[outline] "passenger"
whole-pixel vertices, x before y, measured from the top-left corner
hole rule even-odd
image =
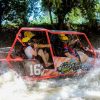
[[[70,41],[68,37],[64,34],[62,34],[61,33],[60,38],[63,43],[64,51],[64,55],[72,59],[73,58],[75,58],[78,62],[80,59],[81,62],[85,62],[87,60],[88,56],[81,51],[77,51],[74,47],[74,50],[71,46],[76,44],[79,40],[79,39],[74,40]]]
[[[30,41],[31,41],[32,45],[33,48],[37,49],[37,55],[41,57],[44,62],[46,66],[49,66],[53,64],[54,63],[48,63],[49,61],[49,54],[46,49],[47,48],[51,47],[50,46],[49,44],[39,44],[38,41],[35,36],[33,37],[32,37]],[[37,56],[37,58],[38,58],[38,57]]]
[[[59,37],[63,44],[64,51],[64,55],[70,58],[75,58],[75,56],[71,54],[73,53],[70,52],[74,51],[70,48],[69,43],[69,38],[64,34],[60,34],[60,37]],[[71,42],[71,44],[72,44],[72,43]]]
[[[33,42],[33,44],[30,40],[31,38],[35,36],[36,35],[29,35],[29,32],[28,35],[26,33],[26,38],[25,36],[22,40],[22,42],[24,42],[26,46],[24,48],[25,55],[26,55],[28,59],[33,59],[38,57],[36,56],[40,56],[42,59],[46,67],[50,66],[51,65],[53,64],[48,62],[49,58],[49,54],[45,51],[42,51],[44,50],[40,48],[42,48],[51,47],[47,44],[38,44]],[[29,36],[29,37],[28,38],[28,36]]]
[[[36,50],[32,48],[30,41],[29,43],[30,38],[28,37],[26,37],[22,39],[22,41],[25,45],[24,48],[24,52],[28,59],[32,59],[36,57],[34,56],[37,56],[37,54]]]

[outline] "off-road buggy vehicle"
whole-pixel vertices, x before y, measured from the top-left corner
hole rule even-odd
[[[15,39],[11,47],[3,48],[0,49],[0,53],[5,55],[4,57],[0,57],[0,61],[5,62],[7,62],[9,66],[7,66],[17,71],[25,78],[27,78],[33,80],[38,80],[52,78],[69,76],[73,76],[85,73],[91,68],[95,60],[96,55],[93,47],[91,43],[87,37],[85,33],[78,32],[72,31],[54,30],[50,30],[42,28],[38,28],[32,27],[34,28],[23,27],[25,28],[21,28],[16,35]],[[22,38],[24,37],[24,33],[27,31],[28,33],[28,31],[34,34],[38,42],[38,44],[47,44],[51,46],[48,48],[44,48],[42,49],[47,51],[49,55],[49,62],[53,63],[51,65],[46,67],[41,58],[42,57],[32,59],[28,59],[23,51],[23,47],[26,45],[22,42]],[[69,41],[67,42],[69,42],[72,40],[77,39],[79,40],[77,44],[72,47],[76,50],[76,51],[78,55],[77,60],[72,58],[70,58],[64,55],[63,43],[64,42],[60,40],[61,36],[65,36],[65,38],[67,37]],[[88,61],[89,60],[84,58],[85,55],[89,56],[87,57],[92,57],[92,60]],[[81,53],[78,53],[78,51],[81,51]],[[83,59],[85,61],[80,61]],[[16,64],[16,68],[15,66]]]

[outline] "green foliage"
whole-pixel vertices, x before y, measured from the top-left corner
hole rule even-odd
[[[43,9],[50,11],[48,10],[52,9],[50,10],[56,15],[58,20],[58,24],[61,26],[64,22],[66,14],[67,15],[71,16],[70,17],[70,21],[71,20],[73,21],[79,19],[77,18],[81,18],[81,20],[85,20],[85,19],[89,21],[91,24],[94,18],[95,20],[95,6],[97,2],[94,0],[42,0],[42,5]],[[82,18],[83,17],[85,18]]]
[[[100,3],[98,2],[95,7],[97,12],[100,13]]]
[[[52,0],[49,2],[53,4],[51,5],[55,8],[60,8],[61,10],[60,6],[61,7],[62,0]]]
[[[14,21],[18,19],[19,18],[21,19],[19,20],[25,21],[27,16],[27,10],[28,4],[28,0],[1,0],[1,10],[0,15],[1,21],[0,19],[0,24],[1,26],[1,22],[5,20]]]
[[[86,23],[87,21],[82,15],[81,10],[79,8],[75,7],[75,9],[74,7],[68,15],[69,23],[78,24]]]
[[[1,26],[4,28],[18,28],[21,23],[18,24],[18,21],[13,23],[14,22],[8,21],[6,21],[4,25]]]
[[[42,0],[42,4],[41,2],[43,9],[44,11],[45,9],[45,11],[49,9],[50,7],[51,9],[54,8],[53,10],[56,8],[60,8],[61,2],[63,1],[59,0]]]
[[[95,16],[95,9],[96,1],[92,0],[91,1],[87,0],[86,1],[82,0],[81,4],[81,8],[80,6],[82,14],[87,17],[88,20],[89,18],[90,22],[92,18],[93,20]]]
[[[77,23],[81,24],[85,22],[90,22],[87,24],[92,25],[94,24],[96,18],[95,15],[96,12],[100,13],[100,3],[96,1],[98,1],[99,0],[0,0],[0,26],[2,21],[7,20],[6,23],[7,25],[5,26],[9,26],[8,25],[12,27],[13,26],[15,27],[21,24],[25,26],[28,22],[27,16],[28,17],[33,13],[35,14],[33,15],[34,19],[35,20],[30,22],[31,24],[35,23],[37,24],[48,23],[53,25],[55,22],[59,24],[57,25],[60,26],[65,22],[66,19],[66,23]],[[46,14],[42,16],[41,12],[42,12],[40,5],[39,7],[37,3],[41,1],[42,9],[46,12],[49,11],[49,13],[44,13]],[[10,20],[12,23],[8,23]],[[17,23],[16,26],[14,23]],[[38,15],[38,19],[37,17]],[[67,19],[66,17],[67,15]]]
[[[44,16],[40,19],[31,21],[30,24],[41,24],[46,23],[50,24],[50,18],[47,14],[47,16]]]

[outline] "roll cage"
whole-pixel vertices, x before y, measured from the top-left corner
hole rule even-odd
[[[94,55],[94,59],[96,56],[96,55],[93,47],[91,43],[87,37],[85,33],[73,31],[66,31],[54,30],[50,30],[43,28],[38,28],[34,27],[32,28],[26,27],[24,27],[20,29],[16,35],[15,39],[10,49],[6,58],[4,59],[0,59],[0,61],[6,61],[4,60],[9,61],[22,61],[25,59],[19,58],[13,58],[15,59],[11,58],[11,54],[13,50],[15,45],[16,45],[16,42],[20,42],[24,47],[24,44],[21,40],[21,32],[24,31],[34,31],[38,32],[39,31],[47,33],[46,34],[47,39],[48,43],[50,46],[50,50],[52,58],[56,57],[55,56],[53,52],[53,50],[51,44],[50,38],[48,33],[53,34],[62,34],[60,33],[65,34],[73,35],[71,34],[76,35],[84,36],[87,42],[90,47],[90,49]]]

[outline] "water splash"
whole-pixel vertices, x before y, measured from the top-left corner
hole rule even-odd
[[[12,70],[7,67],[7,63],[1,63],[0,66],[0,72],[1,72],[2,69],[2,73],[0,73],[0,95],[0,100],[15,100],[13,99],[22,100],[100,100],[100,67],[99,69],[100,62],[100,58],[97,58],[96,61],[95,66],[94,64],[95,68],[90,70],[88,74],[81,78],[75,78],[57,79],[43,80],[39,82],[33,81],[35,82],[26,82],[26,81],[22,79],[22,77],[18,75],[15,71]]]

